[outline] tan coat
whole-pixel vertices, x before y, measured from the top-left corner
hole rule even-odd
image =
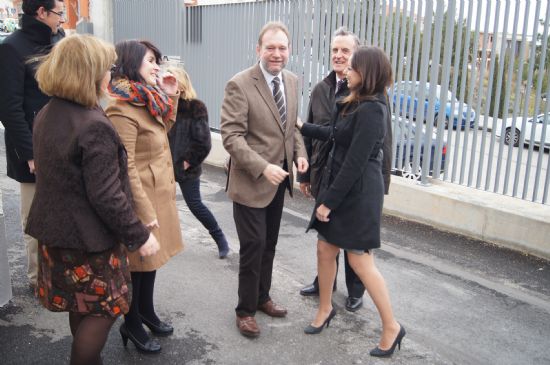
[[[238,203],[252,208],[265,208],[273,199],[279,187],[270,183],[262,174],[267,165],[271,163],[283,167],[284,161],[287,160],[291,187],[294,180],[291,164],[299,157],[307,158],[302,137],[296,125],[298,107],[297,76],[284,69],[282,74],[284,85],[287,114],[286,130],[283,131],[278,110],[271,91],[258,64],[256,65],[235,75],[227,84],[221,114],[221,133],[224,147],[231,156],[231,164],[228,176],[227,190],[229,198]]]
[[[144,224],[148,224],[157,219],[160,227],[152,231],[160,244],[160,249],[158,253],[152,256],[142,258],[138,252],[129,253],[130,271],[152,271],[161,267],[173,256],[183,249],[183,243],[176,203],[176,188],[167,133],[173,124],[174,117],[169,123],[165,124],[162,119],[151,116],[145,107],[118,100],[112,100],[105,112],[117,130],[128,154],[128,171],[132,193],[135,203],[137,215]],[[177,107],[177,98],[173,99]]]

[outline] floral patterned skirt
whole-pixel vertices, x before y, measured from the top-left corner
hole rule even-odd
[[[37,293],[39,300],[44,307],[51,311],[58,312],[66,311],[108,317],[117,317],[128,312],[131,299],[131,282],[128,259],[124,249],[121,244],[100,253],[91,253],[80,250],[50,247],[39,243],[39,263]]]

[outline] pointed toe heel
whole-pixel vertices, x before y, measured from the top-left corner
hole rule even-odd
[[[387,350],[383,350],[378,347],[378,346],[374,349],[370,351],[370,355],[376,357],[391,357],[394,352],[396,347],[400,350],[402,340],[406,334],[404,327],[400,324],[400,330],[398,334],[391,347]]]
[[[332,319],[333,319],[336,314],[336,312],[334,308],[333,308],[330,313],[326,320],[318,327],[312,326],[311,324],[307,326],[304,330],[305,335],[306,334],[317,334],[321,333],[325,326],[328,328]]]
[[[141,316],[142,323],[146,325],[150,330],[152,333],[158,336],[168,336],[174,333],[174,328],[170,325],[166,323],[161,321],[160,320],[158,324],[155,324],[143,316]]]

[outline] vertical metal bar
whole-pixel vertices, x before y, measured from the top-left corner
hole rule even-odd
[[[375,1],[374,8],[374,21],[372,45],[377,46],[379,45],[379,26],[380,10],[379,1]]]
[[[535,39],[535,35],[538,34],[538,24],[535,22],[533,27],[531,45],[529,53],[529,62],[527,79],[525,97],[523,116],[522,132],[520,135],[520,151],[525,141],[526,133],[526,126],[530,104],[531,88],[530,86],[533,84],[533,79],[535,55],[537,41]],[[523,184],[522,199],[526,199],[528,191],[530,177],[536,127],[537,123],[533,123],[530,138],[526,167]],[[541,3],[537,0],[536,5],[534,19],[539,19]],[[521,164],[516,164],[515,181],[520,181],[519,173]],[[532,121],[536,122],[537,118],[537,113],[534,113]],[[517,195],[517,186],[515,186],[513,195]],[[521,162],[521,153],[518,158]],[[525,18],[527,19],[528,15],[526,14]]]
[[[377,0],[367,0],[368,2],[368,8],[367,17],[368,15],[367,27],[366,44],[373,45],[372,32],[373,34],[373,22],[374,12],[373,8],[374,4],[373,3]]]
[[[500,103],[504,70],[504,66],[506,58],[506,41],[504,33],[503,33],[501,41],[500,58],[504,55],[504,59],[499,60],[499,66],[498,70],[495,100],[493,111],[493,126],[490,149],[489,150],[489,157],[494,155],[496,128],[499,127],[494,120],[495,116],[498,120],[498,112],[500,107]],[[502,146],[505,126],[505,122],[503,119],[501,125],[501,138],[499,146],[499,151],[497,155],[497,170],[501,168],[499,166],[502,155]],[[489,187],[491,176],[493,176],[492,171],[493,158],[490,158],[488,162],[487,173],[486,171],[487,180],[485,190],[489,190]],[[510,0],[506,1],[503,24],[504,25],[508,24],[510,9]],[[493,39],[496,45],[498,38],[498,24],[495,22],[494,35],[496,35],[496,39]],[[492,191],[497,193],[498,185],[498,175],[495,178],[495,183]]]
[[[357,34],[364,44],[366,44],[366,31],[368,27],[367,20],[368,5],[368,1],[364,0],[362,0],[361,2],[360,0],[361,6],[361,18],[359,32]]]
[[[380,6],[379,11],[377,14],[381,21],[380,24],[380,39],[378,43],[380,48],[385,49],[385,37],[387,32],[386,31],[386,0],[381,0],[380,2]]]
[[[466,37],[463,50],[462,75],[465,75],[464,82],[461,83],[459,105],[459,112],[462,113],[464,106],[464,100],[467,100],[466,93],[466,86],[468,82],[473,79],[470,72],[468,72],[469,57],[471,20],[472,20],[473,7],[471,2],[468,7],[468,15],[466,19]],[[468,135],[465,132],[464,137],[464,143],[462,147],[462,154],[461,158],[459,184],[462,184],[464,180],[465,163],[466,157]],[[457,148],[460,144],[462,133],[460,133],[460,128],[457,128],[456,139]]]
[[[394,18],[393,11],[393,0],[389,0],[389,2],[385,8],[384,6],[384,18],[388,20],[386,21],[387,25],[387,29],[385,29],[386,38],[385,45],[385,51],[389,57],[392,57],[392,50],[393,52],[392,45],[393,25]]]
[[[493,19],[494,27],[491,37],[490,63],[486,99],[482,114],[481,113],[481,109],[478,108],[478,112],[480,113],[479,120],[481,120],[481,115],[484,117],[480,150],[479,154],[478,177],[476,188],[481,188],[484,173],[485,173],[485,190],[488,190],[490,181],[490,175],[488,172],[484,172],[485,154],[487,138],[491,138],[490,144],[490,148],[494,145],[494,141],[496,126],[496,119],[492,117],[491,134],[492,135],[488,136],[490,105],[493,97],[492,93],[493,89],[493,83],[496,82],[494,70],[495,72],[496,55],[495,53],[497,41],[499,19],[500,7],[500,1],[497,1]],[[490,15],[487,15],[485,27],[485,32],[488,36],[488,30],[490,21]],[[492,163],[493,157],[491,150],[487,155],[488,164]],[[487,7],[486,14],[491,14],[492,7],[490,2],[488,2]],[[487,47],[486,42],[487,40],[484,36],[484,52]]]
[[[522,72],[518,72],[516,83],[516,87],[514,95],[513,120],[512,123],[512,140],[514,139],[515,129],[521,99],[520,94],[521,88]],[[508,150],[508,158],[505,171],[504,194],[508,192],[509,181],[512,175],[511,172],[512,157],[514,150],[513,144],[510,144]],[[520,47],[519,61],[518,65],[523,65],[525,54],[525,46],[528,21],[524,21],[522,32],[522,37]],[[521,167],[523,146],[521,139],[521,133],[520,136],[520,144],[517,150],[517,164]],[[518,183],[514,175],[513,193],[512,191],[513,196],[516,196]],[[519,3],[515,5],[518,18],[519,16],[520,10]],[[530,0],[526,0],[527,5],[526,10],[529,9]],[[521,125],[525,126],[526,120],[524,118]],[[515,62],[512,62],[513,67]]]
[[[457,91],[459,68],[461,60],[460,56],[462,47],[464,12],[464,0],[460,2],[458,21],[457,19],[457,32],[455,50],[455,57],[453,65],[453,80],[451,88],[451,94],[456,100]],[[447,157],[445,161],[445,180],[450,173],[450,181],[454,183],[456,176],[456,171],[458,163],[457,158],[459,150],[459,142],[458,140],[454,142],[454,151],[453,148],[453,137],[454,135],[452,125],[447,130]],[[454,116],[454,111],[457,106],[452,102],[449,114]],[[451,162],[451,156],[452,158],[452,167],[450,170],[448,166]]]
[[[516,1],[516,5],[514,15],[513,29],[511,42],[510,53],[510,61],[508,67],[507,74],[507,78],[510,82],[506,83],[506,88],[504,105],[506,106],[504,110],[503,117],[503,122],[505,121],[508,116],[508,107],[510,100],[510,94],[512,86],[511,82],[513,75],[514,62],[515,50],[514,50],[516,42],[519,13],[519,9],[520,3]],[[498,192],[501,164],[502,166],[502,160],[499,159],[497,164],[495,187]],[[499,155],[502,156],[504,145],[503,146],[504,138],[501,138],[499,150]],[[508,177],[505,173],[504,180],[505,187],[502,194],[506,194],[506,189],[508,182]],[[512,158],[511,157],[511,151],[515,148],[511,144],[508,149],[510,151],[508,155],[508,159]],[[513,122],[512,128],[516,129],[515,128],[515,111],[513,111]],[[503,128],[506,124],[503,123]]]
[[[467,100],[468,106],[466,111],[464,132],[465,136],[464,150],[468,150],[468,139],[470,128],[470,121],[473,114],[472,104],[474,95],[474,91],[476,87],[476,80],[479,80],[478,94],[481,91],[483,84],[484,69],[483,62],[480,63],[479,68],[479,77],[476,76],[479,50],[479,37],[482,12],[482,2],[478,2],[478,6],[476,12],[476,20],[474,36],[472,41],[473,49],[473,70]],[[468,164],[467,185],[471,187],[474,175],[474,171],[476,154],[478,129],[477,129],[479,117],[476,114],[472,131],[472,144],[469,150],[469,158],[468,163],[465,157],[463,159],[463,164]],[[462,109],[457,122],[457,128],[462,125],[463,112]],[[477,96],[478,101],[476,105],[479,114],[481,103],[481,97]],[[482,42],[482,53],[485,54],[485,49]],[[484,33],[484,39],[486,39],[486,34]]]
[[[548,45],[547,43],[549,35],[550,15],[550,6],[547,6],[542,39],[541,56],[538,73],[537,87],[534,117],[539,114],[539,104],[541,97],[542,84],[545,74],[550,70],[545,70],[547,50]],[[539,183],[543,165],[544,149],[545,139],[546,131],[548,127],[548,111],[550,104],[550,93],[546,90],[545,115],[541,131],[541,146],[538,153],[537,166],[535,175],[532,201],[536,201],[538,197]],[[540,150],[542,147],[542,153]]]
[[[447,16],[445,26],[446,31],[444,43],[445,43],[444,49],[442,70],[441,89],[441,95],[447,95],[450,81],[450,73],[452,57],[455,18],[456,6],[456,0],[450,0],[448,4]],[[437,146],[433,166],[433,178],[440,178],[440,168],[443,158],[444,129],[445,125],[443,122],[445,119],[445,114],[440,112],[436,122],[437,130],[436,134],[437,138]],[[454,96],[450,102],[454,105]],[[433,60],[437,60],[435,56]]]

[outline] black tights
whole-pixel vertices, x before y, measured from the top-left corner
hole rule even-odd
[[[116,318],[87,315],[69,312],[69,319],[70,327],[73,338],[70,365],[97,365],[102,364],[101,356],[101,352],[106,342],[110,330]]]
[[[150,272],[131,272],[132,286],[132,300],[129,311],[125,316],[125,324],[127,328],[140,342],[145,343],[149,337],[142,325],[141,317],[145,317],[149,321],[155,324],[159,324],[160,320],[155,313],[153,301],[154,283],[155,283],[156,271],[152,271]]]

